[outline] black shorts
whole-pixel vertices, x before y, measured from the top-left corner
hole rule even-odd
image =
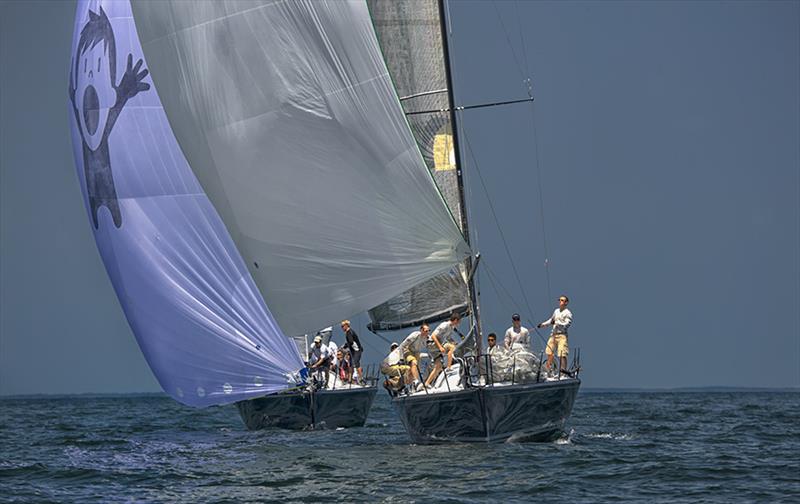
[[[363,352],[363,350],[359,350],[351,353],[351,364],[353,368],[357,368],[361,367],[360,360],[361,362],[361,356]]]

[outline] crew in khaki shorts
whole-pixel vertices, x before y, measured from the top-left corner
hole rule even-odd
[[[380,366],[380,372],[388,378],[384,383],[384,387],[397,391],[401,389],[408,382],[410,366],[406,364],[402,359],[402,350],[398,347],[396,343],[393,343],[391,352],[382,362]]]
[[[455,343],[452,337],[452,333],[457,327],[460,321],[460,315],[456,313],[452,313],[449,321],[441,323],[429,336],[427,344],[427,348],[431,359],[434,363],[434,367],[425,383],[426,388],[436,381],[436,379],[442,368],[443,355],[447,354],[447,369],[452,365],[453,357],[453,352],[455,348]]]
[[[569,300],[567,296],[563,295],[559,297],[559,307],[553,313],[551,318],[537,325],[538,328],[550,325],[554,326],[546,346],[547,362],[547,368],[549,371],[553,369],[554,349],[559,358],[561,372],[566,374],[567,362],[567,357],[569,352],[568,341],[568,329],[571,324],[573,317],[571,312],[567,307]]]
[[[399,346],[404,360],[411,367],[410,372],[413,379],[412,388],[415,391],[421,390],[422,386],[419,382],[419,360],[421,352],[425,347],[429,334],[429,328],[428,324],[422,324],[418,330],[413,332],[402,341]]]

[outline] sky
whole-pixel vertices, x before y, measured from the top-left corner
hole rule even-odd
[[[474,248],[483,254],[479,274],[484,331],[505,332],[512,312],[520,311],[527,326],[549,317],[560,294],[569,295],[575,320],[570,332],[570,347],[581,347],[584,387],[666,387],[704,386],[800,387],[800,2],[510,2],[461,1],[450,4],[454,87],[458,104],[471,105],[526,97],[525,79],[531,78],[535,104],[467,110],[460,115]],[[0,394],[149,392],[160,390],[138,348],[100,260],[82,202],[71,151],[66,90],[75,2],[0,2]],[[362,314],[352,318],[366,345],[365,362],[378,362],[388,350],[384,341],[369,334]]]

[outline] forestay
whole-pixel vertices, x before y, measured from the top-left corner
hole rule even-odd
[[[312,333],[334,321],[367,309],[455,266],[470,253],[415,144],[381,54],[364,1],[254,1],[242,2],[136,1],[133,10],[143,47],[173,129],[188,161],[225,223],[273,314],[288,334]]]
[[[146,359],[163,389],[176,400],[194,406],[228,403],[287,388],[290,383],[289,375],[303,366],[291,341],[284,335],[268,311],[226,229],[190,169],[172,133],[157,93],[147,73],[128,1],[80,1],[77,8],[70,69],[69,114],[77,173],[97,246],[122,307]]]
[[[449,102],[438,0],[367,0],[373,24],[391,75],[409,124],[428,167],[449,208],[458,222],[461,211],[452,130],[449,108],[453,105]],[[372,327],[388,329],[416,325],[425,320],[432,321],[445,318],[454,310],[466,312],[468,304],[468,292],[463,267],[455,267],[451,271],[429,280],[371,310]]]

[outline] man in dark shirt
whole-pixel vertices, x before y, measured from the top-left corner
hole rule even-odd
[[[363,347],[357,334],[351,327],[349,320],[344,320],[340,323],[345,336],[345,342],[344,347],[349,350],[351,357],[351,374],[349,378],[352,383],[352,369],[357,370],[359,379],[361,383],[364,383],[364,378],[361,366],[361,356],[363,352]]]

